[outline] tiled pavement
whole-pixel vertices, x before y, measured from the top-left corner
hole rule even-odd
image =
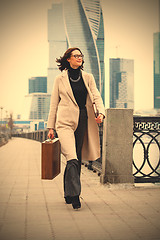
[[[14,138],[5,145],[0,148],[0,240],[63,240],[77,240],[81,239],[92,240],[137,240],[141,239],[146,240],[160,240],[160,185],[155,185],[151,184],[131,186],[111,185],[113,186],[101,185],[97,174],[82,166],[82,173],[81,177],[82,183],[82,191],[81,198],[82,208],[77,211],[73,210],[72,206],[64,204],[63,191],[63,174],[65,161],[62,157],[62,173],[53,180],[41,180],[41,143],[32,140]]]

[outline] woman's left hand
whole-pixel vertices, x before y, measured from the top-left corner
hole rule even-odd
[[[103,122],[103,118],[104,118],[103,114],[100,113],[96,119],[95,117],[95,119],[98,125],[99,124]]]

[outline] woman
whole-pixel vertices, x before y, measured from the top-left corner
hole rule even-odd
[[[81,169],[81,159],[91,161],[98,159],[100,155],[99,133],[97,124],[102,123],[105,113],[103,103],[99,92],[96,87],[95,81],[92,74],[87,73],[83,71],[83,54],[79,48],[70,48],[64,53],[63,57],[55,60],[58,64],[59,70],[63,72],[55,79],[51,98],[50,109],[47,128],[49,128],[48,138],[54,138],[54,130],[56,130],[61,146],[61,152],[66,158],[67,162],[64,174],[64,196],[67,204],[72,204],[73,208],[77,209],[81,207],[79,196],[81,191],[80,175]],[[95,119],[95,115],[93,105],[94,102],[99,113]]]

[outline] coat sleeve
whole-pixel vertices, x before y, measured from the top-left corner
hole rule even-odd
[[[59,84],[57,83],[59,83],[58,79],[59,81],[58,76],[57,79],[56,77],[53,85],[53,89],[50,102],[50,109],[48,117],[47,128],[51,128],[55,129],[56,118],[58,105],[59,101]]]
[[[94,101],[97,108],[99,112],[100,113],[104,115],[105,118],[105,110],[104,106],[100,93],[97,88],[95,81],[95,80],[92,74],[90,74],[90,78],[89,87],[93,97],[93,101]]]

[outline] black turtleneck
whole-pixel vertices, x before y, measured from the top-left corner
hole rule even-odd
[[[86,104],[87,90],[84,83],[81,72],[80,67],[76,69],[74,69],[70,67],[68,70],[68,74],[71,87],[75,98],[78,105],[80,109],[84,109]],[[73,81],[74,79],[76,81],[75,82]],[[76,80],[77,80],[78,80],[77,83]],[[80,80],[79,78],[80,75]]]

